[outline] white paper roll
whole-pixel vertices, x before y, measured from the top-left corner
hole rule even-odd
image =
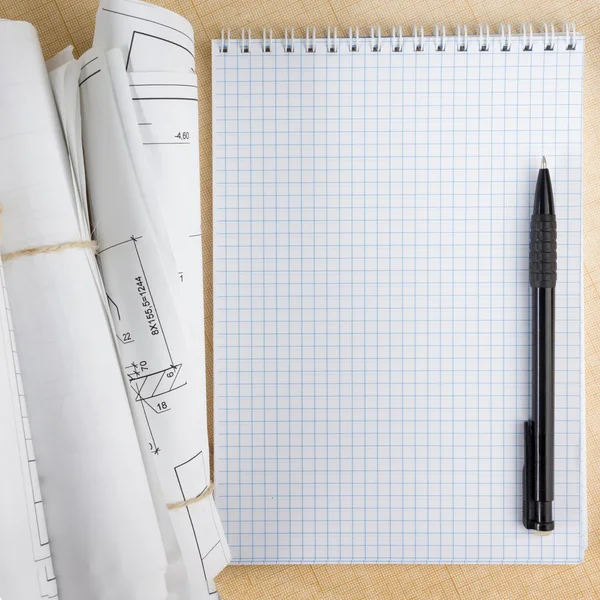
[[[121,374],[93,252],[74,247],[56,253],[17,257],[5,265],[5,274],[39,472],[59,593],[62,600],[159,600],[167,597],[165,578],[166,560]],[[0,20],[0,196],[3,207],[2,253],[13,252],[24,248],[89,239],[89,232],[74,190],[73,177],[36,32],[30,24]]]

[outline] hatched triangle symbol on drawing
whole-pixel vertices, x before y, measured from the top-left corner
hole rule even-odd
[[[147,374],[143,374],[136,378],[130,378],[129,382],[131,387],[136,393],[136,401],[148,400],[155,397],[160,396],[180,387],[186,384],[178,380],[182,365],[178,364],[176,365],[171,365],[167,368],[162,370]]]

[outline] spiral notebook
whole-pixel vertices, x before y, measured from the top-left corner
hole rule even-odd
[[[226,33],[213,43],[215,493],[235,563],[407,562],[574,563],[582,561],[587,547],[582,327],[582,86],[584,39],[569,25],[562,33],[547,25],[538,34],[525,25],[518,33],[503,25],[495,35],[485,26],[469,33],[463,26],[452,36],[439,26],[431,37],[416,27],[412,33],[352,30],[343,38],[332,28],[320,39],[311,28],[300,37],[289,29],[282,40],[245,31],[237,40]],[[545,155],[553,177],[559,233],[556,339],[556,532],[550,537],[533,536],[521,525],[523,425],[530,412],[530,292],[528,280],[528,227],[540,156]]]

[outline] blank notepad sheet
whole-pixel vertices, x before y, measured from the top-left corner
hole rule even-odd
[[[583,37],[557,36],[553,49],[546,50],[543,36],[534,36],[531,51],[522,37],[513,35],[509,51],[497,35],[482,52],[479,38],[469,37],[466,49],[452,36],[439,51],[434,38],[404,38],[400,52],[394,39],[383,37],[376,52],[371,38],[361,38],[354,52],[348,39],[338,39],[332,53],[326,39],[317,39],[310,53],[305,40],[294,40],[291,53],[280,39],[265,53],[262,41],[231,40],[226,53],[213,41],[215,462],[216,497],[236,563],[409,562],[518,562],[572,563],[582,561],[587,543],[582,348],[582,103]],[[521,523],[524,422],[529,418],[531,398],[531,294],[528,277],[529,223],[541,155],[546,155],[553,181],[558,225],[558,282],[556,290],[556,409],[555,534],[545,538],[530,534]]]

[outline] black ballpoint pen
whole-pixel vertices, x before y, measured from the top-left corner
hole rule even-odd
[[[554,531],[554,359],[555,315],[555,289],[557,278],[557,226],[550,174],[544,157],[542,161],[537,181],[530,227],[529,275],[532,297],[532,407],[531,420],[525,421],[525,463],[523,469],[523,523],[526,528],[543,535]]]

